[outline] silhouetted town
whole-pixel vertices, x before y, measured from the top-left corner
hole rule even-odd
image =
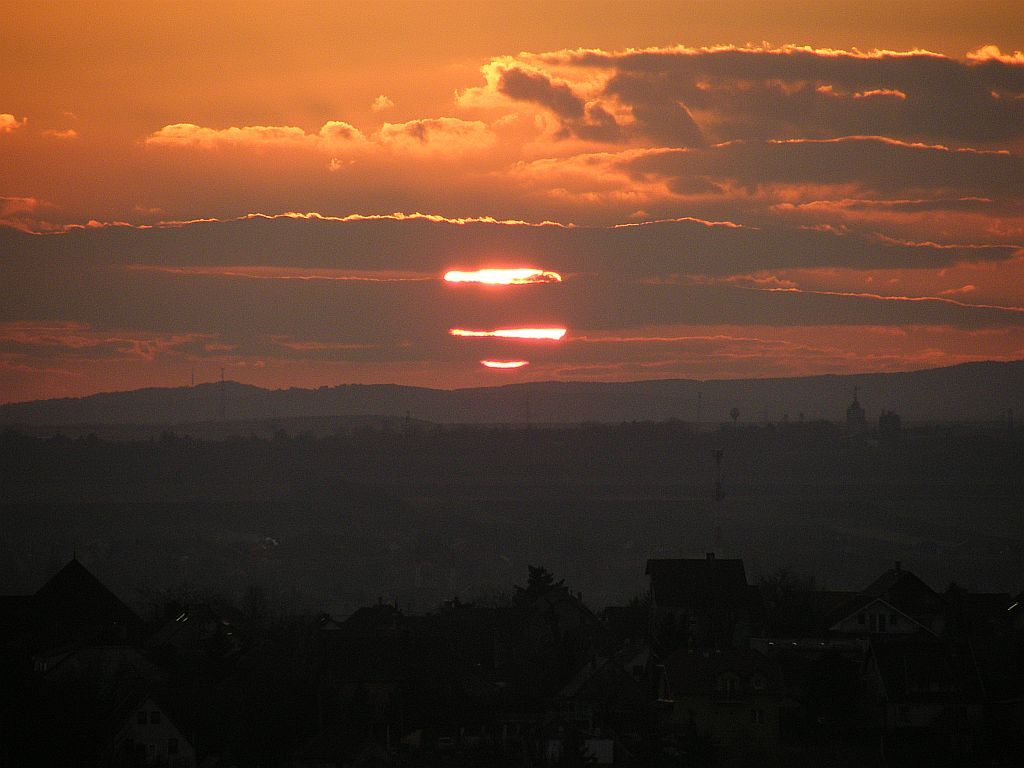
[[[120,443],[92,435],[42,437],[9,430],[0,437],[4,476],[0,619],[0,766],[464,766],[824,766],[1014,765],[1024,753],[1024,616],[1020,534],[1022,433],[1011,420],[982,425],[905,425],[889,410],[869,420],[855,391],[842,424],[800,420],[745,425],[737,414],[711,430],[678,421],[570,426],[460,426],[398,421],[358,424],[325,436],[290,434],[208,441],[168,431],[153,439]]]
[[[155,615],[141,618],[74,558],[32,595],[3,597],[3,765],[156,765],[183,768],[200,765],[364,766],[369,765],[1013,765],[1021,754],[1024,705],[1024,595],[968,592],[953,585],[939,593],[898,562],[855,592],[817,590],[786,569],[749,584],[742,560],[707,555],[700,559],[650,559],[645,566],[650,589],[627,604],[593,611],[578,593],[541,566],[529,568],[523,585],[490,606],[450,599],[428,614],[411,614],[386,601],[363,607],[346,617],[267,617],[253,599],[244,611],[228,604],[167,602]]]

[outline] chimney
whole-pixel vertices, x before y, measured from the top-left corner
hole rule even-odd
[[[712,561],[716,558],[714,552],[710,552],[706,553],[706,560],[708,561]]]

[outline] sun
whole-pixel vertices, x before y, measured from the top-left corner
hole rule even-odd
[[[562,277],[559,273],[532,268],[522,268],[504,269],[490,268],[473,271],[461,271],[455,270],[447,272],[443,278],[446,282],[457,283],[477,283],[493,285],[518,285],[544,283],[562,282]]]

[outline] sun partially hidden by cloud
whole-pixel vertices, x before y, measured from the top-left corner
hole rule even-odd
[[[499,370],[513,370],[526,366],[530,363],[524,360],[510,361],[480,360],[481,364],[487,368]]]
[[[503,285],[514,285],[542,283],[562,282],[562,277],[559,273],[532,268],[522,268],[502,269],[492,268],[473,271],[461,271],[455,270],[447,272],[443,277],[446,282],[460,283],[464,282]]]
[[[487,337],[542,340],[561,340],[568,331],[564,328],[522,328],[500,329],[485,331],[454,328],[449,330],[450,335],[458,337]]]

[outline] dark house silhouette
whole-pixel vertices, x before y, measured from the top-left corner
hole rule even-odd
[[[830,628],[832,632],[846,635],[905,634],[924,632],[936,636],[942,634],[945,627],[946,604],[942,597],[911,572],[903,569],[900,562],[896,562],[893,568],[889,569],[852,599],[839,608],[833,616]]]
[[[663,708],[663,721],[678,728],[688,725],[709,734],[724,755],[735,758],[744,753],[749,759],[742,764],[760,764],[752,755],[776,749],[780,734],[780,716],[785,694],[782,676],[777,664],[761,653],[748,649],[712,650],[690,649],[677,650],[664,661],[657,699]]]
[[[645,573],[650,578],[650,594],[651,635],[662,655],[680,646],[725,648],[743,646],[749,638],[752,610],[757,592],[748,585],[742,559],[717,559],[711,552],[703,559],[648,559]]]
[[[72,559],[31,597],[26,612],[26,626],[32,636],[33,646],[38,649],[74,642],[133,642],[140,639],[144,626],[138,615],[105,586],[76,559]]]

